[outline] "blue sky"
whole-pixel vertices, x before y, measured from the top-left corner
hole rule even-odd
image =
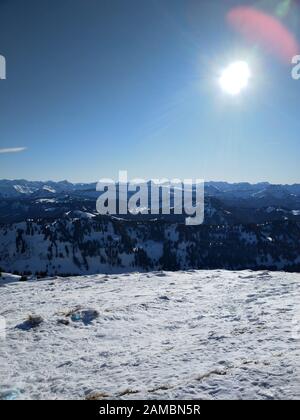
[[[0,0],[0,53],[7,59],[7,80],[0,80],[0,149],[27,147],[25,151],[17,153],[0,153],[0,178],[23,178],[32,180],[65,179],[76,182],[95,181],[104,177],[116,178],[120,169],[128,169],[130,177],[156,178],[161,177],[199,178],[211,180],[287,183],[300,182],[299,162],[300,150],[300,82],[291,78],[291,66],[281,64],[272,56],[241,38],[226,24],[225,15],[231,7],[241,4],[253,5],[271,13],[282,0],[251,3],[247,1],[185,0]],[[218,83],[219,72],[234,60],[247,60],[251,66],[252,76],[250,85],[240,97],[233,98],[221,92]],[[300,11],[295,5],[284,21],[292,32],[299,26]]]

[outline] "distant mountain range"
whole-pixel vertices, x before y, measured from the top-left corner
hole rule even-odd
[[[267,183],[252,184],[246,183],[231,184],[224,182],[206,182],[205,187],[205,202],[206,212],[205,223],[225,223],[229,224],[240,223],[261,223],[267,221],[284,220],[300,220],[300,184],[290,185],[274,185]],[[75,211],[96,214],[96,201],[100,193],[96,191],[96,183],[84,184],[73,184],[67,181],[57,182],[50,181],[46,182],[35,182],[23,180],[0,180],[0,223],[20,222],[27,219],[48,218],[59,218]],[[132,216],[122,217],[122,219],[152,220],[153,216]],[[185,218],[172,215],[167,217],[168,221],[182,222]],[[159,215],[159,218],[164,220],[167,218]]]
[[[293,201],[296,197],[300,198],[300,184],[286,185],[276,185],[268,183],[256,183],[258,184],[242,183],[212,182],[205,182],[205,191],[208,196],[225,199],[242,199],[246,200],[253,199],[259,201],[278,199],[278,200],[287,199]],[[42,198],[49,196],[55,196],[63,194],[67,194],[93,197],[97,195],[96,190],[97,183],[71,183],[67,181],[56,182],[50,181],[45,182],[39,181],[13,180],[0,180],[0,198],[18,198],[26,196]]]
[[[67,181],[56,182],[50,181],[45,182],[39,181],[15,180],[0,180],[0,198],[18,198],[26,196],[37,197],[42,197],[54,195],[65,194],[70,194],[78,192],[83,192],[81,193],[96,191],[96,183],[86,184],[74,184]]]

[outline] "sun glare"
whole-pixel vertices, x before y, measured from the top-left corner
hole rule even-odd
[[[223,91],[233,96],[239,95],[244,89],[248,86],[251,75],[250,69],[248,63],[243,61],[239,61],[231,64],[225,69],[223,71],[219,80],[220,85]]]

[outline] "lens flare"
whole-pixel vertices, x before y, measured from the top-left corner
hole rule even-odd
[[[264,48],[267,52],[271,53],[281,60],[289,64],[290,64],[292,57],[300,53],[300,49],[299,44],[293,34],[276,18],[263,12],[251,7],[245,7],[243,6],[232,9],[227,15],[227,21],[234,29],[249,41]]]

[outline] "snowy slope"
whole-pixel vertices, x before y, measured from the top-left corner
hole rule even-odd
[[[101,397],[130,399],[134,398],[233,399],[283,399],[300,397],[300,358],[297,322],[300,318],[300,275],[294,274],[260,272],[192,271],[172,273],[160,272],[144,274],[127,274],[115,276],[98,275],[87,277],[48,279],[44,281],[5,283],[0,287],[0,315],[7,320],[7,337],[0,339],[0,398],[7,399],[83,399],[90,395]],[[43,323],[32,329],[20,329],[15,326],[22,324],[29,314],[36,314],[44,319]],[[88,309],[88,318],[79,317]]]
[[[214,225],[191,228],[176,223],[144,222],[140,223],[95,217],[88,213],[73,212],[71,218],[56,219],[52,221],[43,220],[29,221],[8,225],[0,225],[0,268],[4,271],[18,274],[55,276],[90,275],[99,273],[110,274],[139,271],[168,270],[172,271],[194,269],[261,269],[300,272],[299,242],[300,238],[300,222],[268,223],[260,225]]]

